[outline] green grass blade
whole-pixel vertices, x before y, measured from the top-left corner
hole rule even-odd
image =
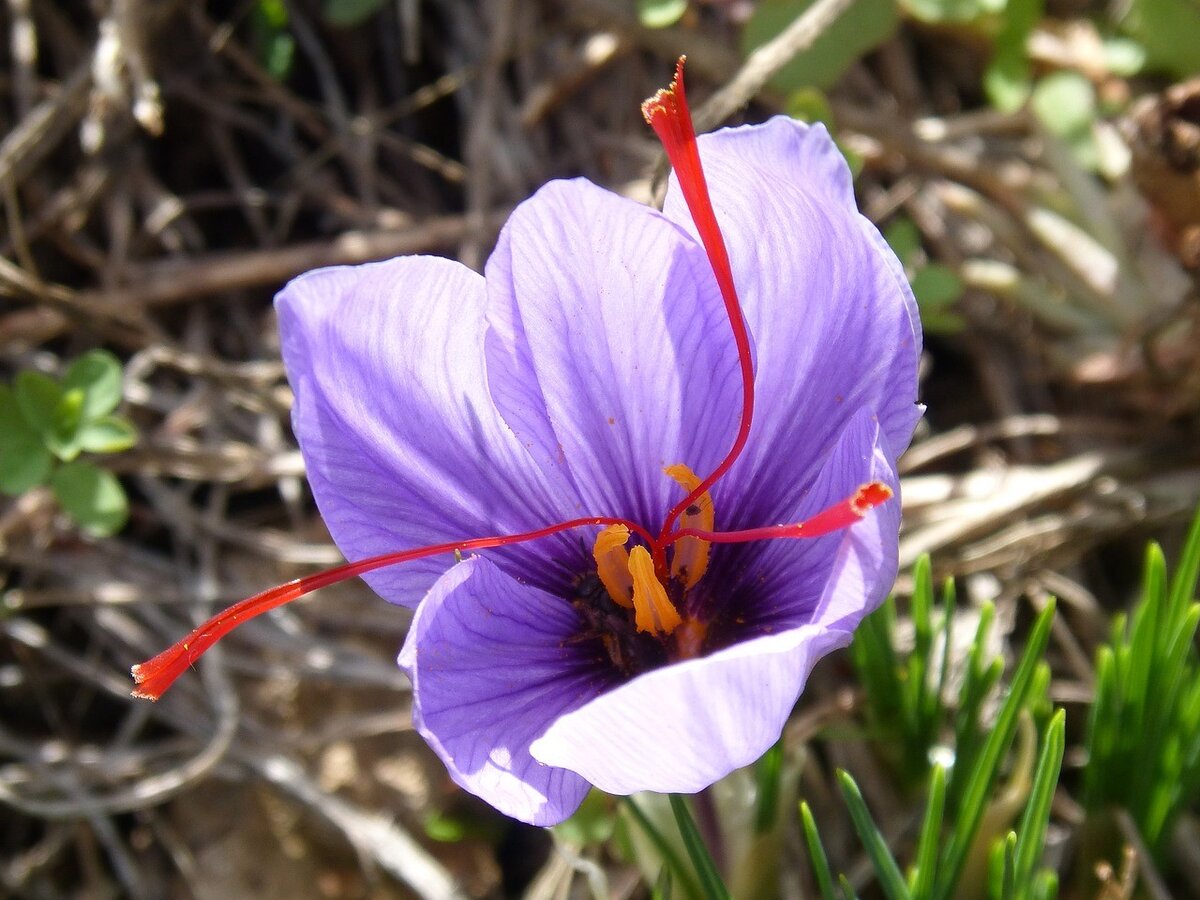
[[[1174,615],[1180,615],[1180,611],[1188,606],[1196,596],[1197,582],[1200,577],[1200,509],[1192,522],[1171,582],[1169,605]]]
[[[784,755],[782,741],[777,741],[763,756],[758,762],[755,769],[757,790],[756,795],[755,828],[756,833],[763,834],[770,831],[775,827],[779,805],[779,795]]]
[[[922,826],[916,852],[916,863],[910,889],[913,900],[927,900],[931,897],[935,879],[937,855],[945,802],[945,769],[939,765],[935,765],[932,770],[926,812]]]
[[[693,897],[702,896],[701,888],[691,868],[686,865],[674,847],[654,825],[631,797],[623,797],[623,804],[631,816],[654,846],[666,865],[673,871],[677,879],[684,887],[684,894]]]
[[[1051,805],[1061,769],[1065,745],[1065,711],[1057,710],[1046,731],[1041,752],[1033,778],[1033,786],[1018,828],[1018,835],[1015,851],[1015,879],[1023,894],[1032,882],[1035,869],[1042,855],[1046,830],[1049,822]]]
[[[1053,601],[1048,603],[1035,622],[1024,652],[1013,677],[1009,692],[1001,707],[995,723],[967,777],[958,811],[958,817],[942,855],[934,897],[940,900],[947,900],[953,893],[978,828],[1001,762],[1011,743],[1016,730],[1018,717],[1024,706],[1037,669],[1045,650],[1056,606]]]
[[[874,867],[882,889],[890,900],[909,900],[910,895],[902,873],[877,827],[854,780],[846,771],[838,769],[837,777],[854,826]]]
[[[821,895],[822,900],[837,900],[831,870],[810,808],[806,802],[801,801],[800,806],[801,821],[814,875]]]
[[[1014,832],[1009,831],[1000,848],[1000,863],[999,884],[993,883],[993,896],[997,896],[1004,900],[1016,900],[1016,891],[1015,860],[1017,836]]]
[[[701,886],[702,894],[708,900],[731,900],[731,896],[726,888],[696,825],[691,813],[683,796],[673,793],[668,795],[669,801],[686,848]]]

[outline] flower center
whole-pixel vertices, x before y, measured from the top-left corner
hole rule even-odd
[[[684,658],[699,655],[707,628],[704,622],[681,616],[679,609],[687,591],[698,583],[707,569],[711,541],[690,534],[672,543],[670,568],[657,567],[646,547],[638,545],[626,550],[631,531],[624,523],[605,527],[598,535],[592,548],[598,576],[609,597],[618,605],[633,612],[636,631],[662,638],[670,636],[683,626],[675,642],[675,655]],[[685,508],[680,518],[681,527],[710,532],[714,525],[715,511],[711,495],[705,490]],[[691,496],[701,481],[687,465],[677,464],[663,470]],[[623,662],[612,653],[613,645],[607,645],[614,664],[620,667]]]

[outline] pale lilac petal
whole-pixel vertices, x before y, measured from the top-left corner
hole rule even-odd
[[[370,265],[317,270],[292,281],[277,297],[283,355],[296,399],[292,419],[319,509],[340,550],[351,560],[421,545],[528,530],[577,515],[578,500],[569,485],[552,471],[541,471],[497,414],[490,395],[484,361],[484,279],[457,263],[433,257],[408,257]],[[578,534],[503,551],[504,564],[541,584],[562,583],[569,575],[545,564],[549,557],[580,561]],[[366,577],[387,600],[413,606],[452,559],[445,557],[401,565]]]
[[[437,581],[417,611],[398,661],[414,683],[414,725],[443,761],[454,781],[507,815],[538,826],[559,822],[575,810],[589,789],[587,781],[574,772],[541,764],[529,756],[529,745],[558,717],[588,701],[609,686],[579,645],[569,643],[580,625],[568,602],[515,581],[485,559],[474,558],[455,565]]]
[[[757,403],[754,427],[747,450],[715,493],[719,525],[731,529],[795,513],[824,453],[856,412],[867,408],[878,414],[889,458],[895,459],[906,447],[921,409],[916,405],[920,326],[914,299],[900,265],[875,228],[855,208],[848,169],[824,129],[777,117],[762,125],[724,130],[698,138],[716,213],[730,254],[744,313],[755,343]],[[673,176],[664,213],[690,230],[695,231]]]
[[[847,644],[850,634],[816,626],[809,626],[735,645],[711,656],[652,671],[559,718],[531,747],[532,756],[545,764],[572,770],[604,791],[620,795],[646,790],[687,793],[701,790],[735,769],[753,763],[779,738],[784,724],[815,662],[835,647]]]
[[[488,322],[487,356],[494,397],[507,421],[543,464],[569,473],[586,509],[632,518],[654,528],[681,493],[662,472],[662,467],[683,462],[702,472],[715,466],[732,441],[741,404],[736,355],[706,257],[696,243],[661,214],[581,180],[550,183],[513,213],[487,266]]]

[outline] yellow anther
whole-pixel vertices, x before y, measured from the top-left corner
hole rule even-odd
[[[708,563],[710,542],[694,537],[683,537],[674,543],[671,567],[671,576],[681,582],[685,588],[692,588],[705,573]],[[714,528],[715,512],[711,494],[706,491],[691,504],[680,518],[680,527],[709,531]],[[665,473],[679,484],[688,494],[702,482],[686,464],[676,464],[664,469]]]
[[[611,525],[602,530],[597,537],[593,549],[598,575],[605,588],[616,603],[627,608],[633,608],[634,583],[630,570],[630,557],[625,547],[630,535],[629,529],[623,525]]]
[[[656,576],[653,561],[648,551],[640,545],[634,547],[629,553],[628,570],[633,580],[633,604],[635,611],[635,623],[638,631],[656,634],[670,634],[681,622],[681,618],[669,599],[663,585]]]

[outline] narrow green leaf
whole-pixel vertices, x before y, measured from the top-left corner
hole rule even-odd
[[[91,419],[111,413],[118,405],[122,397],[122,367],[120,361],[108,351],[98,349],[90,351],[76,359],[68,369],[63,380],[63,390],[79,389],[84,395],[82,413],[84,418]]]
[[[784,756],[782,740],[775,743],[760,759],[756,765],[757,794],[756,798],[755,829],[758,834],[767,833],[775,828],[779,807],[779,794]]]
[[[671,900],[673,892],[673,884],[670,867],[664,865],[660,870],[659,874],[651,894],[653,900]]]
[[[934,897],[944,900],[952,895],[962,871],[968,851],[977,831],[1002,760],[1012,742],[1019,715],[1024,706],[1037,669],[1045,650],[1056,605],[1051,601],[1037,618],[1012,680],[1012,684],[983,747],[968,773],[958,810],[958,818],[943,852]],[[960,773],[956,764],[955,775]]]
[[[673,793],[668,796],[680,833],[705,897],[709,900],[730,900],[730,894],[725,886],[697,827],[684,797],[678,794]]]
[[[96,453],[114,453],[128,449],[136,443],[137,433],[133,426],[117,416],[103,416],[85,422],[78,431],[78,440],[83,450]]]
[[[858,896],[850,882],[844,874],[839,874],[839,884],[844,900],[859,900]]]
[[[910,895],[902,873],[890,851],[884,838],[876,826],[857,785],[848,773],[839,768],[837,777],[854,826],[874,867],[882,889],[890,900],[909,900]]]
[[[914,900],[927,900],[931,895],[936,872],[936,863],[945,802],[945,769],[939,765],[935,765],[932,770],[926,811],[919,838],[916,853],[916,862],[911,883],[911,894]]]
[[[1059,710],[1054,715],[1045,733],[1042,749],[1035,769],[1031,791],[1019,825],[1014,858],[1014,876],[1018,885],[1026,885],[1032,882],[1035,869],[1043,853],[1045,835],[1050,816],[1051,806],[1061,769],[1065,745],[1065,711]]]
[[[801,822],[812,865],[813,873],[823,900],[838,900],[834,890],[833,880],[826,854],[822,843],[810,808],[806,802],[801,801],[800,806]]]
[[[999,847],[1000,867],[999,885],[993,885],[999,888],[995,891],[1002,900],[1016,900],[1015,861],[1015,852],[1017,836],[1010,830]]]
[[[630,796],[622,797],[623,806],[645,834],[665,863],[684,886],[684,894],[693,897],[701,896],[701,888],[691,868],[686,865],[673,846],[650,820]]]
[[[1050,869],[1046,869],[1039,872],[1035,878],[1031,894],[1031,900],[1053,900],[1057,897],[1059,884],[1057,873]]]
[[[83,461],[79,460],[62,465],[51,477],[50,483],[57,500],[66,512],[84,529],[100,536],[112,535],[123,527],[128,517],[128,501],[119,481],[109,472]]]
[[[1181,610],[1189,605],[1196,596],[1197,582],[1200,577],[1200,511],[1199,509],[1191,524],[1171,582],[1169,606],[1173,610]]]

